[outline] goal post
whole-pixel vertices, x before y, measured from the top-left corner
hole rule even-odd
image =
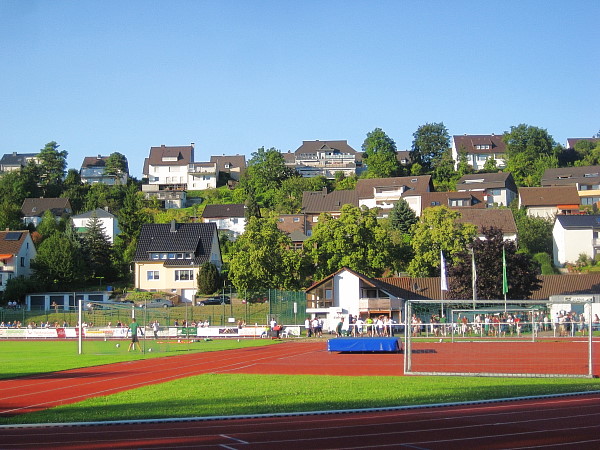
[[[566,305],[543,301],[521,300],[486,300],[482,301],[464,300],[444,300],[441,308],[442,301],[422,300],[407,300],[405,306],[405,343],[404,366],[405,374],[422,375],[497,376],[524,377],[594,377],[593,363],[594,325],[592,318],[597,306],[588,300]]]

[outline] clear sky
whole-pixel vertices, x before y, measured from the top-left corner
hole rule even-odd
[[[121,152],[128,158],[132,175],[139,177],[150,146],[196,144],[195,161],[207,161],[213,154],[250,154],[261,146],[295,151],[303,141],[344,139],[358,151],[367,133],[380,126],[396,142],[399,150],[410,148],[415,130],[424,123],[443,122],[451,134],[499,134],[522,122],[544,128],[561,144],[569,137],[590,137],[600,130],[600,0],[433,1],[221,0],[216,1],[0,0],[0,155],[8,152],[33,153],[54,139],[68,154],[68,168],[80,168],[84,157]]]

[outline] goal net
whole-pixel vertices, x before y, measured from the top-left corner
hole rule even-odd
[[[79,353],[94,354],[113,354],[127,352],[132,342],[131,325],[134,319],[138,326],[137,331],[137,344],[132,346],[132,351],[147,353],[186,351],[194,349],[197,339],[194,327],[187,327],[184,323],[176,325],[169,324],[168,312],[161,308],[139,308],[130,303],[83,301],[79,305],[78,318],[78,330],[81,322]]]
[[[592,357],[594,324],[592,319],[595,305],[588,301],[572,305],[557,305],[547,302],[525,300],[521,301],[488,300],[479,302],[456,300],[435,301],[409,300],[405,306],[405,373],[419,375],[503,376],[520,377],[590,377],[595,376]]]

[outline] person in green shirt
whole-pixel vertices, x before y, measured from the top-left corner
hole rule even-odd
[[[129,327],[129,331],[131,334],[131,340],[128,351],[132,351],[132,347],[135,351],[135,346],[136,344],[140,352],[141,348],[138,339],[138,331],[139,325],[134,317]]]

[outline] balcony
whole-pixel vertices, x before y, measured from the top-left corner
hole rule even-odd
[[[373,312],[380,312],[401,311],[403,302],[401,299],[393,298],[360,298],[359,301],[359,308],[360,312],[370,313]]]

